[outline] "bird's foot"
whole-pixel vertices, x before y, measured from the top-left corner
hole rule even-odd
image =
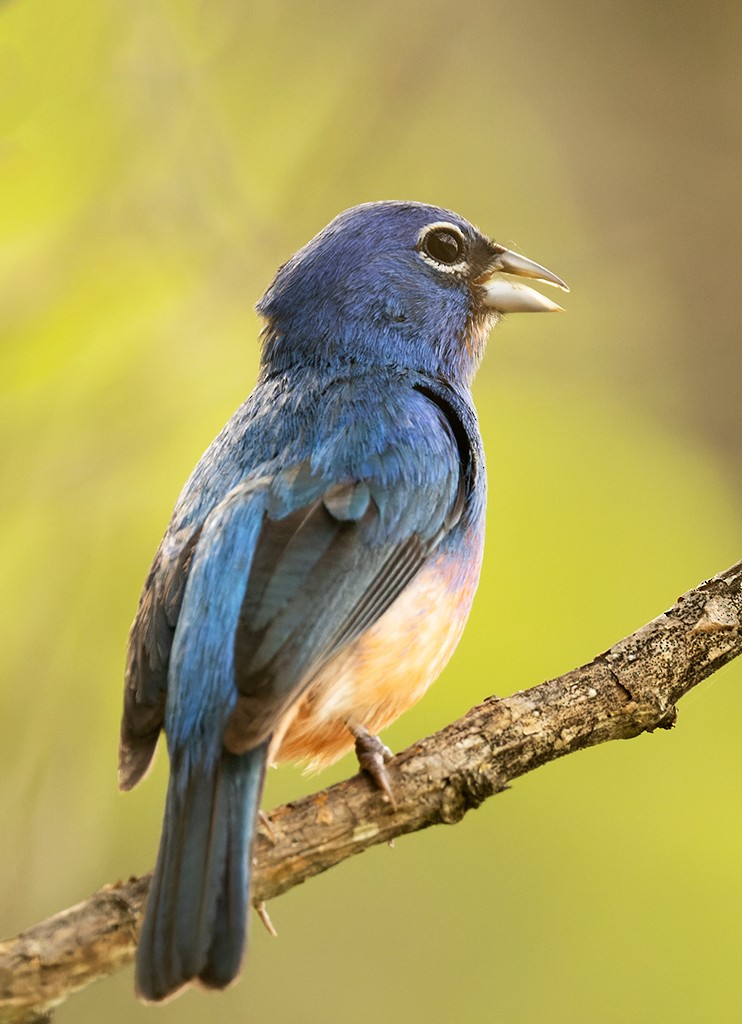
[[[255,905],[255,909],[262,923],[270,935],[275,938],[278,934],[269,915],[264,901],[262,901]]]
[[[262,828],[264,834],[271,844],[271,845],[275,846],[277,842],[277,836],[270,819],[266,813],[262,809],[258,811],[258,817],[259,823]]]
[[[394,756],[391,750],[376,736],[361,728],[351,727],[351,731],[355,737],[355,750],[360,768],[368,773],[376,785],[386,796],[392,808],[396,810],[396,803],[389,776],[386,770],[386,765]]]

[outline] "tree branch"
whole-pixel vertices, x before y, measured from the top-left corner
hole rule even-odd
[[[742,561],[678,599],[675,606],[582,667],[507,698],[491,697],[451,725],[402,752],[388,765],[398,806],[393,810],[366,777],[357,776],[304,799],[277,808],[270,816],[274,837],[258,836],[252,898],[256,904],[269,900],[343,860],[373,846],[438,823],[454,823],[519,776],[571,751],[673,725],[679,698],[742,651]],[[133,960],[138,929],[150,879],[147,875],[106,886],[81,903],[0,944],[0,1024],[31,1024],[77,989]]]

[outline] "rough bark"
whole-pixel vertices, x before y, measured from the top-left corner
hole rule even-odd
[[[451,725],[400,753],[389,765],[397,805],[394,811],[366,777],[357,776],[304,799],[277,808],[270,815],[273,837],[257,837],[253,901],[258,905],[371,846],[438,823],[452,824],[519,776],[571,751],[674,725],[677,702],[686,692],[742,652],[742,561],[681,597],[670,609],[586,665],[508,698],[490,697]],[[147,875],[106,886],[81,903],[0,944],[0,1024],[41,1022],[52,1007],[103,974],[110,974],[133,959],[140,920],[151,877]]]

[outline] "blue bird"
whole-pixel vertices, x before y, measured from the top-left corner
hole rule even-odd
[[[264,319],[262,359],[256,388],[207,450],[183,489],[146,581],[129,640],[120,751],[120,788],[128,790],[144,776],[164,727],[171,767],[160,847],[139,943],[135,982],[141,998],[160,1001],[194,980],[214,989],[228,985],[239,972],[246,940],[251,852],[266,766],[279,759],[328,764],[353,747],[379,786],[392,796],[385,765],[391,754],[375,735],[421,697],[445,666],[461,636],[478,581],[483,548],[486,487],[484,456],[470,389],[490,329],[504,312],[557,310],[561,308],[516,278],[529,278],[567,288],[552,272],[496,244],[455,213],[415,202],[379,202],[358,206],[341,214],[282,266],[256,308]]]

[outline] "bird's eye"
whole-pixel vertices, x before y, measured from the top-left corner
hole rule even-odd
[[[437,263],[448,266],[461,262],[465,254],[465,240],[458,230],[450,226],[439,226],[429,230],[422,238],[419,246],[422,252]]]

